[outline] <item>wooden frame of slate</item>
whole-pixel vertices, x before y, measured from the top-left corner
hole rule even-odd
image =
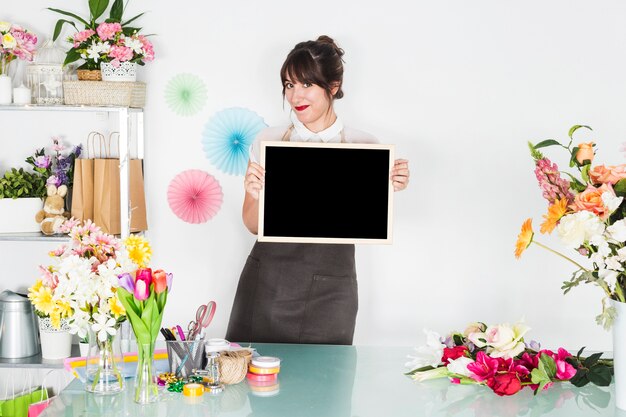
[[[258,242],[392,244],[393,188],[390,175],[394,162],[394,145],[343,143],[276,142],[263,141],[261,145],[260,163],[265,169],[265,184],[259,195],[259,209]]]

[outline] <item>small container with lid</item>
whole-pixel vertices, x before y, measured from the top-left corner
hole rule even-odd
[[[34,312],[32,304],[25,295],[19,294],[5,289],[0,295],[0,358],[14,359],[28,357],[36,355],[40,353],[40,345],[37,321]]]

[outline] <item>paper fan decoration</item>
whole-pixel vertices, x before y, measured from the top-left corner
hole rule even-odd
[[[226,173],[233,175],[241,175],[245,174],[249,157],[249,148],[259,131],[267,126],[261,117],[254,112],[244,108],[228,108],[214,114],[204,127],[202,142],[206,156],[217,168]]]
[[[192,74],[187,74],[183,73],[175,76],[168,83],[165,90],[165,98],[168,105],[172,111],[181,116],[191,116],[201,110],[207,99],[207,89],[203,81],[198,77]]]
[[[198,224],[206,222],[215,216],[220,209],[223,199],[223,195],[221,187],[218,181],[212,175],[200,170],[188,170],[180,173],[170,182],[167,193],[169,206],[176,215],[182,220],[188,223]]]

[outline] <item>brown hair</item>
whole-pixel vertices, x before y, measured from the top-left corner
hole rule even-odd
[[[326,94],[330,100],[342,98],[344,94],[342,89],[343,75],[343,62],[342,58],[344,51],[338,47],[332,38],[322,35],[317,40],[298,43],[288,55],[282,66],[280,73],[283,88],[282,93],[284,99],[285,93],[285,84],[286,80],[296,81],[302,83],[308,83],[317,85],[325,90]],[[332,90],[335,87],[339,87],[333,97]]]

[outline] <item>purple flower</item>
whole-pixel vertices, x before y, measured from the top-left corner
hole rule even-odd
[[[60,180],[57,176],[53,175],[52,175],[47,179],[46,184],[47,186],[52,185],[56,186],[54,187],[58,187],[61,185],[61,181]]]
[[[50,156],[47,156],[43,155],[36,158],[35,157],[34,163],[36,167],[42,168],[46,169],[50,167],[51,163],[51,159]]]
[[[166,273],[167,286],[168,292],[168,294],[171,290],[172,285],[173,275],[172,273]]]
[[[129,273],[125,273],[118,276],[119,281],[119,285],[130,293],[134,293],[135,286],[134,283],[133,279],[130,275]]]
[[[82,152],[82,144],[80,144],[75,147],[73,152],[75,157],[76,158],[80,157],[80,156]]]

